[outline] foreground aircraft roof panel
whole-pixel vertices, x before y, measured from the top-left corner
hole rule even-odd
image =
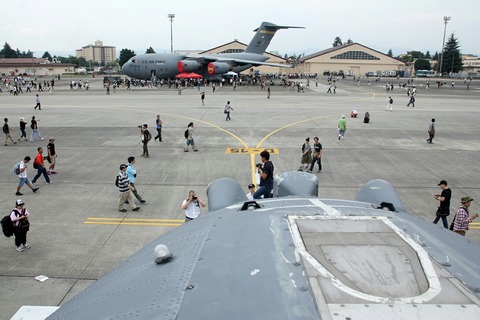
[[[212,229],[201,253],[196,267],[192,275],[190,283],[194,288],[186,291],[178,319],[211,319],[213,307],[216,319],[318,319],[318,314],[309,287],[304,268],[295,252],[287,221],[282,215],[251,211],[245,211],[224,215]],[[272,263],[272,257],[282,257],[282,259]],[[195,308],[185,308],[189,305],[195,305]]]
[[[61,307],[49,319],[259,319],[400,319],[428,319],[449,318],[480,319],[480,259],[479,244],[407,213],[375,209],[376,205],[363,202],[328,199],[324,201],[315,197],[293,196],[248,202],[238,201],[237,191],[244,197],[243,190],[229,179],[209,186],[209,205],[228,198],[234,201],[156,239],[115,269]],[[153,252],[157,244],[166,244],[174,256],[172,261],[155,265]]]

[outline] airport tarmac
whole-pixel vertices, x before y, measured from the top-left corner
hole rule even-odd
[[[480,140],[479,81],[473,81],[468,91],[458,79],[455,89],[437,87],[432,79],[428,92],[422,85],[426,80],[419,81],[415,107],[406,108],[409,98],[397,85],[392,92],[385,92],[386,79],[379,83],[362,81],[360,87],[352,80],[338,81],[336,94],[327,94],[326,80],[322,77],[317,88],[313,80],[303,94],[280,86],[272,86],[270,100],[259,86],[217,88],[215,93],[208,87],[185,89],[180,96],[175,89],[159,88],[118,89],[107,97],[99,78],[89,80],[92,91],[69,90],[67,77],[57,82],[54,94],[41,92],[42,110],[34,110],[36,92],[12,96],[6,92],[0,93],[0,109],[15,131],[12,136],[19,138],[18,119],[23,116],[28,122],[33,114],[39,119],[39,129],[45,140],[2,146],[0,169],[0,209],[4,216],[13,210],[18,179],[12,172],[13,165],[28,155],[34,158],[38,146],[46,147],[49,137],[56,137],[58,175],[50,175],[54,184],[46,185],[42,177],[36,182],[40,189],[35,195],[26,187],[22,188],[23,198],[30,213],[31,228],[27,239],[32,248],[20,253],[15,250],[14,239],[3,237],[0,243],[0,319],[10,319],[22,305],[58,306],[63,304],[146,244],[183,223],[184,215],[180,206],[190,190],[196,190],[200,198],[206,200],[206,188],[212,180],[222,177],[231,177],[246,187],[253,179],[254,164],[260,162],[258,151],[267,148],[278,152],[271,156],[276,173],[299,169],[302,143],[306,137],[319,136],[324,149],[322,161],[323,171],[318,174],[320,198],[353,199],[362,185],[372,179],[380,178],[391,182],[410,213],[432,222],[438,203],[432,195],[439,193],[439,180],[447,180],[453,192],[450,222],[461,198],[468,195],[475,199],[470,213],[480,212],[480,171],[479,162]],[[136,157],[137,189],[147,201],[138,212],[119,212],[117,208],[118,190],[113,183],[119,167],[131,155]],[[152,135],[156,134],[154,123],[158,113],[163,121],[163,142],[153,141],[149,144],[149,159],[143,158],[138,126],[147,122]],[[194,139],[200,152],[184,152],[184,131],[191,120],[195,125]],[[345,139],[338,140],[337,123],[343,113],[348,117]],[[433,144],[426,144],[428,126],[431,118],[436,118],[436,135]],[[466,235],[474,241],[480,241],[480,221],[476,221]],[[226,122],[223,107],[229,99],[234,109],[231,121]],[[394,100],[393,112],[385,111],[390,94]],[[363,124],[363,115],[368,110],[372,118],[369,124]],[[349,118],[351,109],[359,110],[359,118]],[[205,106],[201,106],[200,91],[206,91]],[[33,279],[39,275],[50,277],[44,283]],[[29,164],[29,179],[36,172]],[[394,79],[394,84],[407,81]]]

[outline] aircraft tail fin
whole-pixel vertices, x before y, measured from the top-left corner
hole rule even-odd
[[[257,32],[251,41],[245,51],[246,53],[250,53],[263,54],[270,43],[271,40],[275,34],[277,30],[283,29],[296,28],[303,28],[305,27],[285,26],[279,26],[272,23],[266,22],[262,22],[261,26],[253,31]]]

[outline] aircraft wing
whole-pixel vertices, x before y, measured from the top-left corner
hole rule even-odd
[[[259,66],[262,65],[276,67],[290,68],[293,67],[292,65],[272,63],[254,60],[242,59],[230,57],[227,57],[219,55],[190,55],[185,59],[190,60],[195,60],[199,62],[205,63],[214,62],[228,62],[233,63],[240,66],[245,65]]]

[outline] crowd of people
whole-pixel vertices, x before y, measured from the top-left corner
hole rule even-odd
[[[28,178],[28,166],[32,159],[28,156],[18,163],[19,170],[18,175],[19,181],[15,195],[22,196],[21,189],[26,184],[35,194],[40,188],[35,184],[43,176],[46,184],[54,183],[50,178],[52,174],[56,174],[55,168],[56,160],[55,139],[51,137],[47,146],[48,155],[44,154],[43,146],[38,147],[33,163],[33,167],[38,170],[31,182]],[[135,203],[135,199],[141,204],[145,204],[146,200],[142,198],[135,184],[137,172],[134,166],[136,157],[130,156],[127,160],[127,164],[121,164],[116,183],[119,191],[118,210],[122,212],[128,212],[123,206],[128,203],[132,211],[137,211],[141,208]],[[251,200],[271,197],[273,188],[274,166],[267,151],[263,151],[260,155],[262,163],[257,166],[257,172],[260,178],[258,188],[253,183],[248,186],[249,193],[245,196]],[[300,170],[312,173],[316,163],[318,167],[317,174],[322,171],[322,157],[323,149],[318,137],[314,137],[314,143],[310,146],[310,138],[306,138],[301,150],[301,165]],[[8,117],[4,119],[5,147],[10,142],[16,144],[23,140],[33,142],[36,136],[40,141],[44,140],[40,133],[36,116],[32,116],[30,122],[31,134],[28,140],[26,130],[28,124],[23,116],[19,120],[19,128],[21,135],[17,138],[13,136],[15,130],[10,126]],[[469,215],[468,209],[473,199],[463,196],[461,204],[450,227],[454,231],[464,236],[469,224],[479,215]],[[185,222],[198,218],[201,209],[207,205],[197,195],[192,189],[181,206],[185,213]],[[442,193],[434,197],[441,202],[436,214],[435,224],[441,219],[445,229],[448,225],[447,218],[449,211],[451,192],[444,180],[439,185],[442,189]],[[22,225],[21,220],[28,220],[28,211],[22,210],[25,204],[22,199],[17,199],[16,208],[11,214],[12,220],[17,227]],[[194,139],[194,123],[190,121],[184,134],[185,142],[184,151],[198,151]],[[139,125],[143,147],[142,157],[149,158],[148,144],[152,141],[152,136],[148,129],[148,124]],[[26,242],[26,235],[27,229],[17,230],[15,243],[18,252],[30,247]],[[205,83],[193,82],[183,79],[168,81],[169,86],[205,85]],[[346,120],[344,114],[338,122],[338,140],[344,139],[346,130]],[[163,122],[158,114],[155,122],[157,133],[153,140],[163,142],[162,135],[162,128]],[[88,90],[88,81],[83,83],[72,81],[70,85],[71,90],[80,89]],[[414,85],[406,91],[410,98],[410,104],[414,107],[417,90]],[[435,132],[435,120],[433,118],[428,130],[429,136],[428,143],[432,143]],[[304,82],[292,82],[290,86],[300,92],[304,92]],[[224,109],[227,121],[231,120],[230,114],[233,109],[229,100]],[[337,79],[331,78],[329,82],[329,88],[328,93],[335,92]],[[271,92],[265,81],[260,81],[260,90],[266,90],[269,99]],[[36,94],[34,109],[42,110],[39,94]],[[145,85],[140,81],[129,80],[125,83],[128,90],[131,84],[138,85]],[[387,110],[392,111],[393,99],[389,96]],[[216,86],[223,85],[225,81],[211,83],[214,91]],[[243,83],[240,79],[230,81],[232,86]],[[23,81],[16,81],[14,87],[21,88]],[[201,95],[201,103],[205,105],[205,91]],[[43,85],[53,88],[54,80]],[[369,122],[370,115],[367,110],[365,117]],[[109,94],[109,86],[107,82],[106,89]],[[255,82],[262,79],[250,79]]]

